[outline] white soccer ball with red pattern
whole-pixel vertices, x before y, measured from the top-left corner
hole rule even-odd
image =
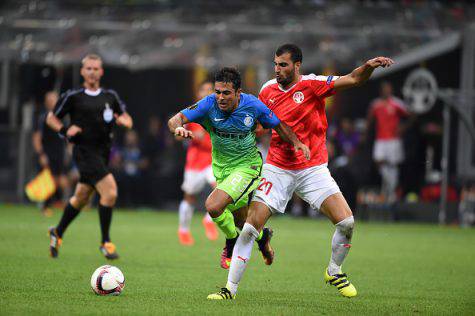
[[[125,278],[121,270],[114,266],[109,265],[105,265],[96,269],[93,274],[91,278],[91,285],[92,289],[96,294],[101,295],[119,295],[122,291],[125,285]]]

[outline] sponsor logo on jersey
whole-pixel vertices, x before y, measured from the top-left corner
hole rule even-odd
[[[299,104],[303,102],[305,97],[304,98],[304,94],[300,91],[298,91],[293,94],[293,100],[298,104]]]
[[[110,123],[113,119],[113,112],[108,103],[105,103],[105,108],[103,114],[103,118],[106,123]]]
[[[248,127],[252,126],[254,122],[254,120],[251,116],[247,115],[246,114],[246,118],[245,116],[243,123],[244,121],[244,124]]]
[[[333,78],[333,76],[328,76],[326,83],[328,85],[330,85]]]

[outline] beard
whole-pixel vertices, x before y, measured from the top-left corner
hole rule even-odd
[[[293,80],[294,76],[294,72],[291,72],[285,77],[276,78],[276,80],[281,86],[285,87],[289,85]]]

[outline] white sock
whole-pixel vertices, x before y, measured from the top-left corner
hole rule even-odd
[[[194,210],[194,206],[186,201],[182,200],[179,206],[179,230],[184,231],[189,231],[190,229],[191,220],[193,215]]]
[[[203,218],[203,222],[204,221],[208,223],[213,223],[213,221],[211,217],[208,212],[206,212]]]
[[[228,281],[226,286],[230,291],[234,296],[237,291],[238,285],[243,275],[247,265],[249,259],[250,259],[255,239],[259,236],[258,232],[250,223],[245,223],[242,230],[240,235],[237,240],[234,248],[230,267],[228,275]]]
[[[328,273],[332,275],[341,273],[341,266],[351,247],[351,240],[353,231],[354,223],[354,217],[350,216],[341,221],[335,225],[336,229],[332,239],[332,253],[330,262],[328,268]]]

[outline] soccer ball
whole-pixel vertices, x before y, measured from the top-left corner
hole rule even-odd
[[[109,265],[105,265],[96,269],[92,275],[91,280],[91,287],[94,292],[99,295],[113,295],[117,296],[121,293],[125,285],[125,278],[122,272],[117,267]]]

